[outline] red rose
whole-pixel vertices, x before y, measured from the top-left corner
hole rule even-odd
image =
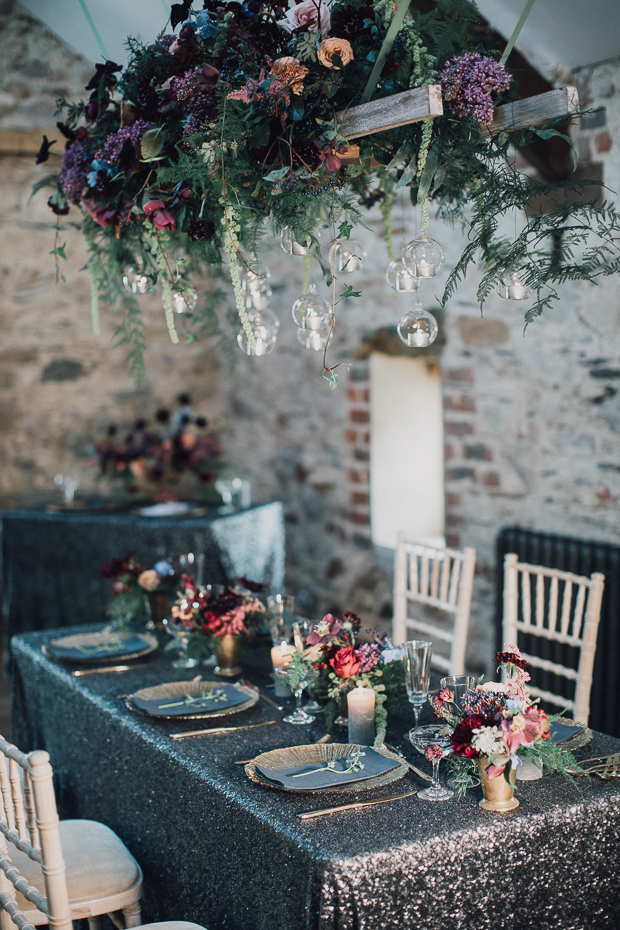
[[[357,674],[361,665],[361,661],[352,647],[347,647],[339,650],[329,661],[329,663],[339,677],[344,678],[349,678]]]

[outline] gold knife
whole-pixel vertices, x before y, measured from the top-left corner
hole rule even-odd
[[[272,720],[260,723],[227,727],[212,728],[192,731],[186,731],[178,733],[173,733],[169,734],[170,738],[176,740],[182,739],[188,737],[237,731],[273,724],[277,721]]]
[[[409,769],[425,781],[432,783],[433,779],[407,760],[402,753],[392,746],[390,744],[384,743],[385,748],[397,755],[401,758],[403,763],[407,765]]]
[[[96,668],[91,668],[71,671],[71,675],[77,678],[93,674],[97,674],[130,670],[147,667],[148,663],[139,664],[108,666]]]
[[[259,697],[263,700],[269,705],[280,711],[284,711],[284,706],[278,705],[272,700],[261,692],[259,688],[248,680],[244,680],[244,683],[249,687],[258,693]]]
[[[374,799],[368,801],[356,802],[325,809],[303,812],[297,815],[300,819],[305,820],[336,812],[366,808],[372,806],[409,797],[416,795],[416,790]]]

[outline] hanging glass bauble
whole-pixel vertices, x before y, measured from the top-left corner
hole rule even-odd
[[[245,292],[245,305],[247,310],[254,309],[259,310],[263,310],[267,308],[269,299],[272,295],[272,289],[268,288],[264,290],[249,290]]]
[[[305,256],[310,254],[310,238],[306,237],[304,245],[300,244],[295,238],[294,230],[290,226],[286,226],[282,231],[281,236],[281,247],[286,254],[290,255]]]
[[[303,295],[294,302],[292,309],[292,318],[296,325],[302,329],[313,330],[319,330],[323,326],[329,323],[331,312],[328,302],[318,295],[315,285],[311,283],[308,287],[307,293]]]
[[[530,294],[530,290],[527,284],[525,284],[518,273],[513,273],[502,276],[496,290],[499,296],[508,300],[522,300],[527,298]]]
[[[142,295],[155,291],[155,281],[152,275],[143,273],[143,269],[138,266],[129,266],[125,269],[122,280],[124,288],[131,294]]]
[[[329,323],[325,323],[318,329],[313,330],[298,328],[296,332],[298,342],[307,350],[321,351],[326,344],[329,332]]]
[[[197,304],[198,296],[196,289],[192,287],[187,287],[182,290],[172,289],[172,306],[175,313],[180,314],[191,315]]]
[[[243,329],[237,335],[238,346],[247,356],[264,356],[270,354],[274,349],[280,324],[278,319],[272,311],[266,308],[260,311],[255,309],[249,310],[247,314],[254,337],[255,344],[251,346],[246,333]]]
[[[333,267],[335,262],[336,273],[340,273],[344,272],[351,273],[362,271],[366,253],[358,241],[352,240],[338,240],[338,242],[333,244],[330,249],[329,256],[330,263]]]
[[[247,259],[240,267],[239,273],[242,290],[245,292],[258,293],[265,293],[269,288],[269,283],[270,273],[267,267],[261,262],[254,258]]]
[[[410,275],[420,278],[433,277],[439,274],[443,268],[445,258],[443,249],[436,241],[427,237],[425,232],[418,237],[409,242],[402,251],[402,260],[405,268]]]
[[[398,334],[402,342],[409,347],[426,348],[434,342],[438,334],[438,326],[437,321],[433,315],[422,308],[417,301],[413,308],[405,314],[400,320],[397,328]]]
[[[404,266],[402,259],[397,259],[389,263],[386,272],[386,281],[396,292],[409,291],[416,291],[419,286],[419,280],[410,274]]]

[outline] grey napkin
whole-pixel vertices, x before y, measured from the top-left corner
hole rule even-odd
[[[569,726],[559,721],[552,721],[550,724],[550,728],[551,738],[556,744],[560,744],[569,740],[583,732],[584,728],[585,727]]]
[[[353,754],[333,762],[334,769],[326,769],[327,762],[318,762],[282,769],[272,769],[257,764],[254,769],[268,781],[289,788],[302,791],[355,783],[372,778],[396,768],[400,763],[384,756],[369,747],[362,747],[355,771],[346,772],[352,766]]]
[[[148,700],[135,696],[131,696],[131,702],[139,709],[153,716],[186,716],[196,714],[201,714],[227,710],[247,701],[248,695],[239,691],[231,685],[223,683],[213,690],[206,690],[200,693],[186,697],[182,695],[176,697],[168,696],[155,700]]]
[[[131,636],[124,640],[112,641],[105,645],[84,646],[80,648],[63,646],[61,641],[47,643],[47,647],[50,653],[58,657],[79,660],[118,658],[141,651],[149,647],[149,643],[139,636]]]

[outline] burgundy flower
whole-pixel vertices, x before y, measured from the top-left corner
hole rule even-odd
[[[331,614],[327,614],[319,623],[313,624],[306,641],[308,646],[320,645],[328,645],[335,639],[342,630],[342,624]]]
[[[511,652],[501,652],[497,651],[494,661],[499,664],[511,664],[523,670],[527,669],[528,664],[521,656]]]
[[[239,577],[235,580],[244,588],[254,593],[260,593],[264,592],[268,588],[265,584],[252,581],[244,576]]]
[[[361,660],[352,647],[347,647],[339,650],[329,661],[329,663],[337,675],[344,679],[355,676],[359,671],[361,664]],[[309,637],[306,642],[309,644]]]
[[[473,748],[471,745],[473,729],[487,725],[487,721],[483,718],[477,715],[473,715],[465,718],[459,725],[458,723],[451,736],[453,755],[457,757],[464,756],[470,758],[479,758],[479,751]]]
[[[173,215],[165,207],[163,201],[159,200],[151,200],[144,205],[144,210],[148,217],[158,229],[164,229],[173,230],[176,225],[176,221]]]

